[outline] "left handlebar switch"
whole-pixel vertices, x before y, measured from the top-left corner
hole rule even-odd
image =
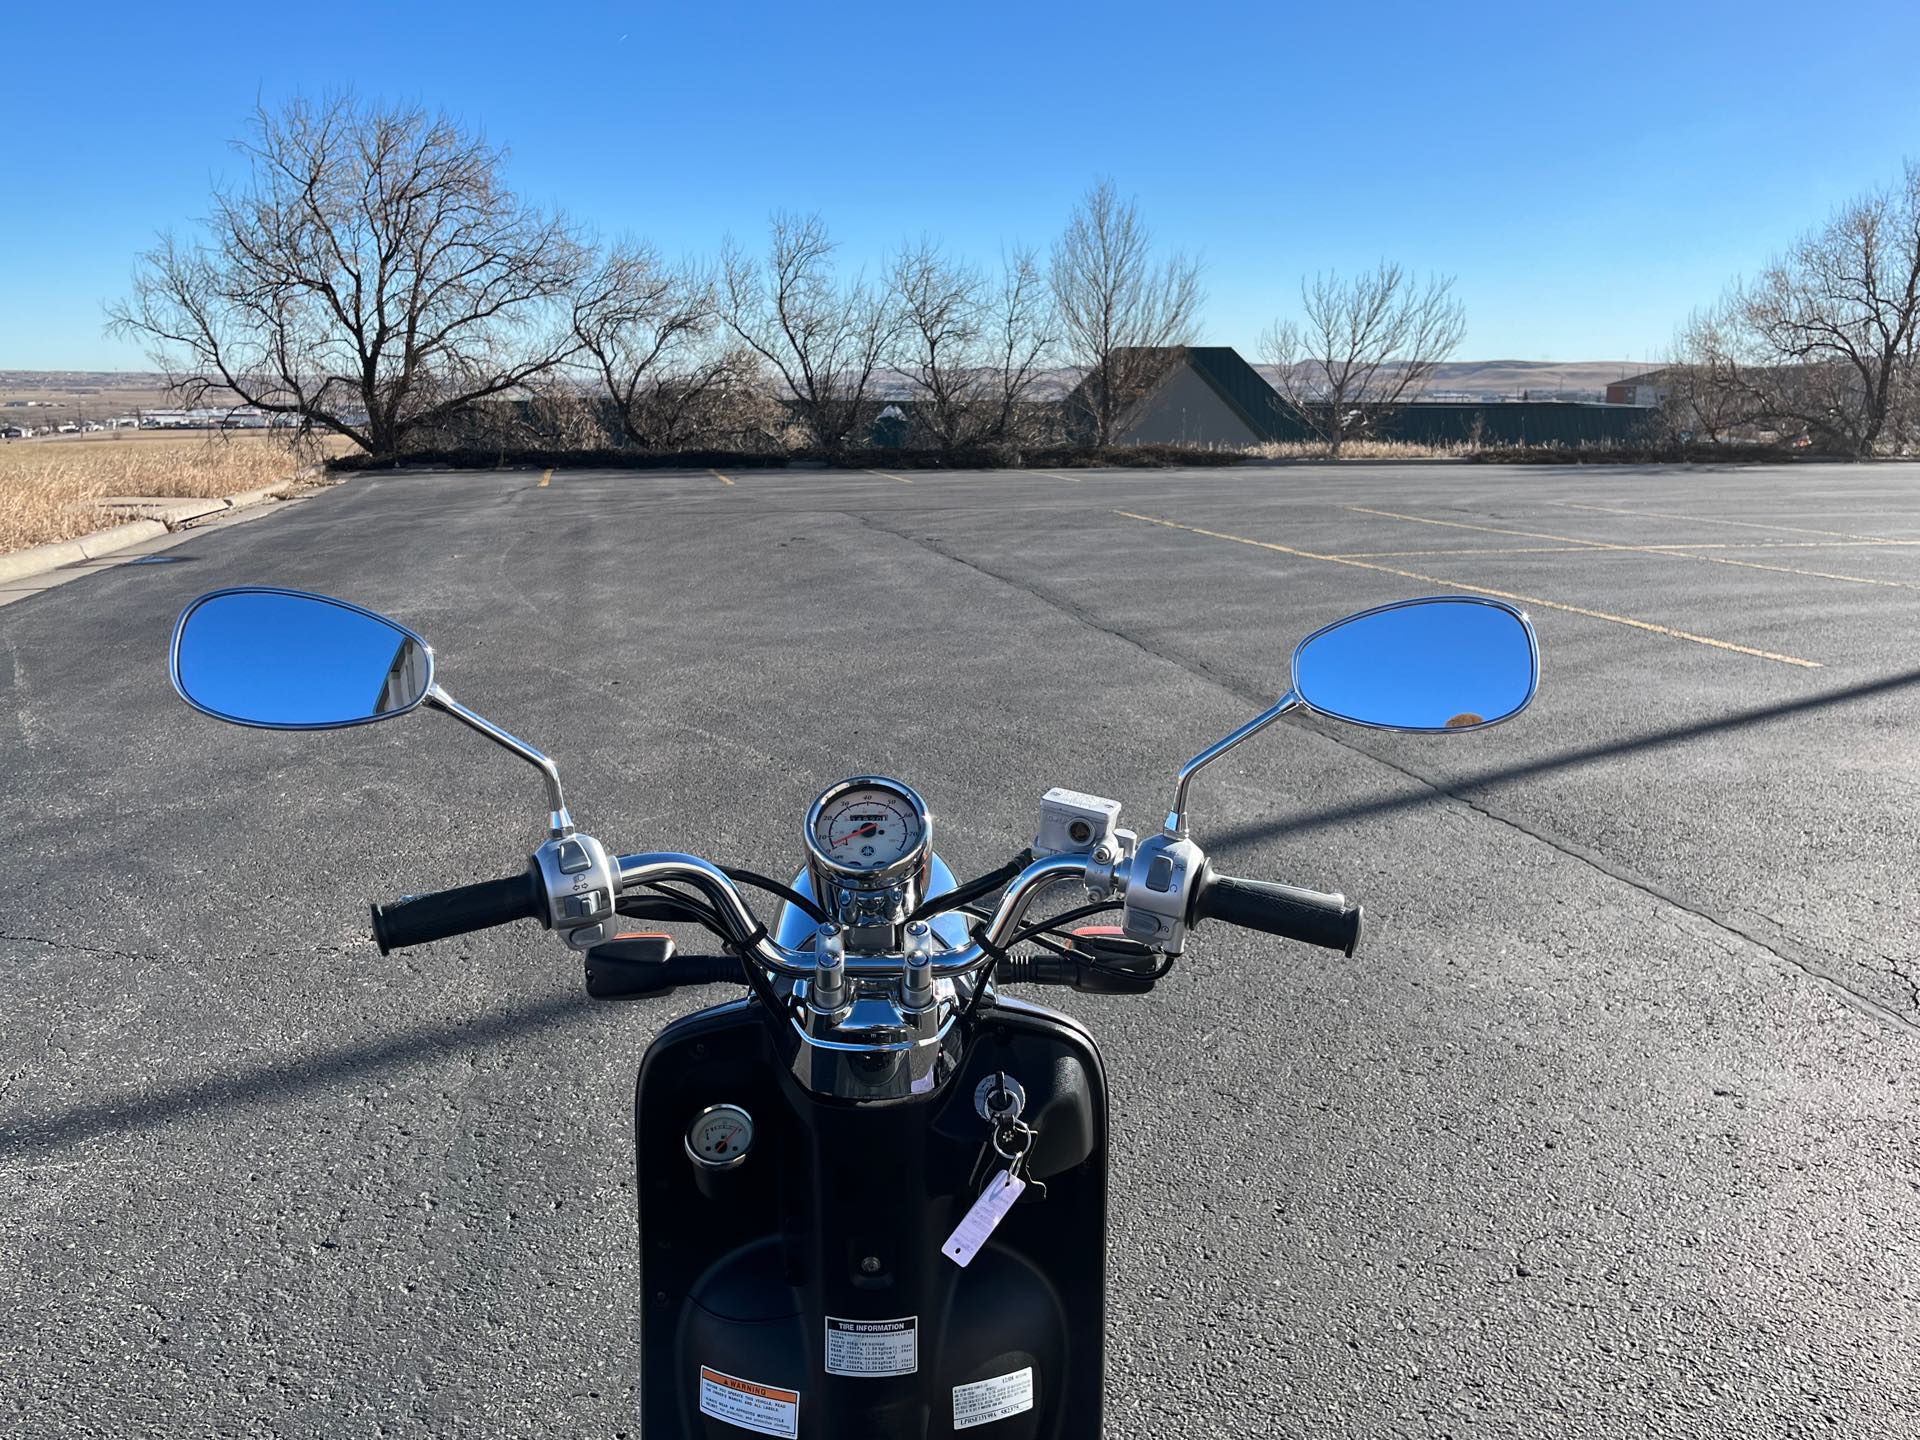
[[[583,952],[611,937],[620,890],[617,863],[594,837],[579,832],[546,841],[533,855],[533,868],[544,890],[545,910],[543,924],[561,933],[570,947]]]
[[[477,883],[371,907],[372,934],[383,955],[397,949],[451,937],[521,919],[546,920],[547,899],[538,868],[532,865],[518,876]]]

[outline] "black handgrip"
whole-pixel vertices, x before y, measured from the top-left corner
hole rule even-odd
[[[1363,907],[1348,902],[1343,895],[1331,895],[1283,884],[1214,874],[1210,868],[1203,873],[1194,900],[1191,920],[1215,919],[1354,955],[1363,933]]]
[[[545,892],[533,866],[518,876],[471,884],[371,908],[373,936],[382,953],[466,933],[525,918],[545,920]]]

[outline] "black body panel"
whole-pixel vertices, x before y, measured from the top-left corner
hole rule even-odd
[[[700,1413],[701,1367],[776,1392],[798,1392],[797,1435],[808,1440],[943,1440],[954,1435],[955,1388],[1032,1370],[1032,1407],[978,1427],[985,1440],[1097,1440],[1104,1361],[1107,1093],[1098,1051],[1084,1028],[1053,1012],[1006,999],[980,1014],[960,1073],[933,1097],[873,1107],[820,1099],[798,1088],[779,1061],[759,1002],[746,1000],[689,1016],[665,1030],[646,1053],[636,1092],[637,1168],[643,1284],[643,1434],[650,1440],[738,1440],[757,1431]],[[976,1084],[999,1068],[1019,1081],[1029,1097],[1024,1117],[1038,1129],[1030,1173],[1036,1182],[965,1270],[939,1250],[999,1165],[973,1101]],[[914,1320],[913,1373],[886,1376],[827,1372],[827,1317],[854,1322]],[[755,1117],[753,1149],[736,1169],[699,1177],[682,1144],[688,1122],[705,1106],[741,1104]]]

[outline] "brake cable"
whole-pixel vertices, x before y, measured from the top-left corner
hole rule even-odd
[[[747,869],[722,866],[722,872],[735,882],[752,886],[777,896],[804,912],[817,923],[829,923],[831,918],[816,901],[771,878]]]
[[[950,910],[963,909],[984,894],[1003,889],[1033,861],[1032,851],[1028,847],[1002,866],[939,895],[924,900],[906,917],[909,923]]]

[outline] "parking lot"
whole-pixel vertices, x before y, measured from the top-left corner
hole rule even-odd
[[[704,999],[590,1008],[569,953],[529,925],[381,958],[366,935],[366,902],[511,872],[541,836],[537,776],[440,716],[314,736],[230,730],[187,710],[164,677],[170,624],[193,594],[235,582],[319,589],[391,614],[432,641],[452,694],[556,756],[578,821],[616,850],[671,849],[790,874],[808,801],[843,774],[895,773],[929,798],[940,850],[962,877],[997,865],[1030,838],[1039,794],[1057,784],[1122,799],[1124,824],[1155,825],[1180,762],[1284,691],[1293,642],[1344,613],[1420,593],[1494,593],[1531,613],[1545,656],[1539,702],[1514,723],[1463,736],[1401,736],[1291,720],[1236,751],[1195,783],[1193,831],[1227,871],[1342,891],[1368,906],[1370,940],[1354,960],[1214,927],[1149,998],[1060,997],[1101,1036],[1115,1101],[1108,1421],[1111,1436],[1911,1436],[1920,1427],[1917,1292],[1920,812],[1920,465],[1534,468],[1430,463],[1123,472],[713,471],[365,475],[275,514],[0,608],[0,960],[12,982],[0,1047],[0,1432],[23,1435],[632,1434],[638,1286],[629,1141],[633,1071],[651,1033]]]

